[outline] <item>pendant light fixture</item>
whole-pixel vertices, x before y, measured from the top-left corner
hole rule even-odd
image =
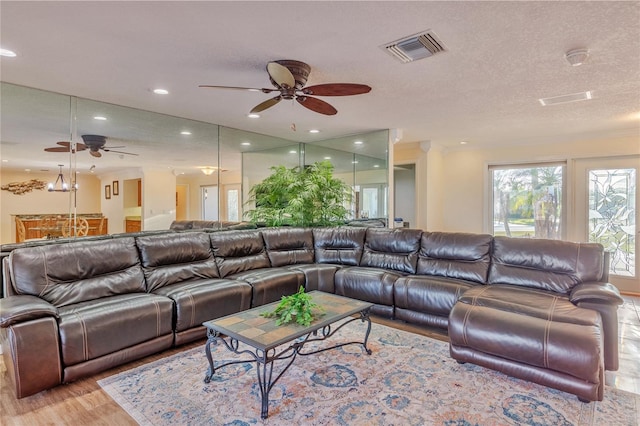
[[[70,186],[67,182],[66,182],[62,172],[63,165],[59,164],[59,173],[55,182],[56,183],[49,183],[46,189],[50,192],[68,192],[72,190],[77,190],[77,182]]]

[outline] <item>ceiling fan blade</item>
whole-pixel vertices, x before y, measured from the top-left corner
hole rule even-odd
[[[254,107],[250,112],[251,113],[258,113],[267,109],[279,103],[282,98],[280,95],[277,96],[261,103]]]
[[[200,85],[197,87],[206,88],[216,88],[223,89],[242,90],[259,92],[268,93],[275,91],[278,89],[258,88],[238,87],[230,86],[226,86],[204,85]]]
[[[303,88],[302,91],[305,95],[328,96],[347,96],[367,93],[371,91],[371,87],[362,84],[344,83],[331,83],[327,84],[322,84]]]
[[[334,115],[338,112],[335,108],[326,102],[319,99],[307,96],[296,96],[296,101],[305,107],[315,112],[326,115]]]
[[[126,152],[114,150],[106,148],[102,149],[106,152],[110,152],[123,154],[130,155],[138,156],[140,154]]]
[[[267,64],[267,70],[272,80],[280,87],[285,87],[291,88],[295,87],[295,79],[293,75],[289,69],[282,65],[275,62],[271,62]]]
[[[61,146],[55,147],[45,148],[44,151],[51,152],[70,152],[71,148],[71,142],[65,141],[59,141],[55,143]],[[77,143],[76,146],[76,151],[81,151],[87,149],[86,145],[82,143]]]
[[[102,156],[102,154],[98,151],[96,151],[90,150],[90,154],[95,157],[99,157],[98,158]]]

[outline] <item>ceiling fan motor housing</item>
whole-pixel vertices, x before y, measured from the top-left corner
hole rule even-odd
[[[106,143],[106,138],[105,136],[97,135],[83,135],[81,136],[85,144],[89,145],[92,149],[95,146],[100,147],[105,145]]]
[[[278,61],[273,61],[287,68],[292,74],[294,78],[295,82],[295,90],[301,90],[305,86],[311,69],[309,65],[303,62],[294,60],[276,60]],[[277,86],[277,83],[270,77],[271,83]]]

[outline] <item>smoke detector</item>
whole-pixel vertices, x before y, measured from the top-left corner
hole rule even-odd
[[[445,46],[433,31],[428,30],[423,32],[409,36],[381,46],[380,47],[392,56],[403,63],[408,63],[413,61],[430,57],[438,53],[446,51]]]
[[[579,66],[583,64],[587,60],[589,56],[589,50],[582,48],[580,49],[574,49],[566,52],[565,57],[571,66]]]

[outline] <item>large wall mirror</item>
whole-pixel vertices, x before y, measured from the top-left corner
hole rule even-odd
[[[354,206],[353,217],[385,217],[387,212],[388,166],[388,131],[382,131],[304,144],[293,139],[284,139],[166,115],[9,84],[1,83],[0,155],[2,159],[0,200],[1,244],[21,241],[167,229],[174,220],[209,220],[219,223],[244,221],[246,195],[251,185],[266,177],[273,165],[298,166],[329,158],[335,168],[335,173],[358,192],[358,204]],[[62,187],[61,178],[66,186],[66,192]]]

